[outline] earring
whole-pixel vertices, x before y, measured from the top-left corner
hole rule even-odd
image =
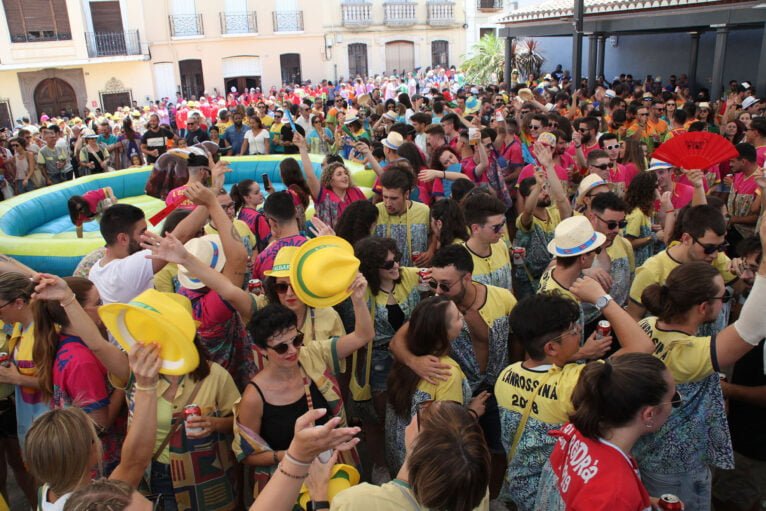
[[[646,424],[647,429],[652,429],[654,426],[653,422],[651,422]]]

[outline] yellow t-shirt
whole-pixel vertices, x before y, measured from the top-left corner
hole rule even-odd
[[[421,506],[416,507],[417,503],[409,483],[395,479],[378,487],[368,483],[362,483],[342,491],[333,498],[331,505],[332,511],[352,511],[360,509],[367,511],[392,511],[411,510],[415,511],[427,509]],[[489,507],[489,491],[485,496],[475,511],[487,511]]]
[[[507,246],[504,241],[501,240],[489,246],[491,250],[489,257],[482,257],[473,252],[465,242],[463,245],[471,255],[474,264],[474,268],[472,274],[473,280],[485,284],[507,289],[512,291],[512,273],[509,254]]]
[[[640,321],[640,326],[652,340],[655,345],[654,355],[665,363],[677,383],[685,383],[700,380],[709,376],[718,369],[714,367],[711,351],[712,337],[693,336],[681,331],[667,330],[660,329],[657,325],[657,317],[647,317]]]
[[[402,254],[401,267],[413,267],[412,252],[426,252],[428,245],[428,236],[430,229],[430,210],[424,203],[412,201],[406,212],[401,215],[389,215],[383,202],[377,203],[379,214],[375,234],[379,237],[386,237],[394,239]]]
[[[561,218],[559,210],[555,205],[553,205],[546,208],[548,219],[544,221],[532,214],[532,223],[529,229],[524,229],[521,223],[521,215],[518,216],[516,220],[516,225],[517,229],[527,232],[537,228],[541,229],[545,233],[553,233],[557,225],[561,222]]]
[[[305,318],[301,332],[304,334],[305,344],[313,341],[330,339],[334,337],[341,337],[346,334],[344,326],[338,313],[331,307],[322,307],[318,308],[310,308]]]
[[[649,234],[644,234],[648,228],[650,233],[652,224],[650,217],[646,216],[640,208],[636,207],[626,216],[627,225],[624,230],[624,235],[636,238],[646,237]]]
[[[178,266],[174,263],[167,263],[163,268],[154,275],[153,283],[155,290],[162,292],[174,293],[177,291],[175,285],[178,273]]]
[[[630,299],[636,303],[641,304],[641,295],[646,287],[652,284],[664,284],[671,271],[682,263],[672,258],[666,250],[650,258],[641,266],[636,269],[634,280],[630,290]],[[723,278],[727,285],[738,278],[729,271],[730,259],[723,252],[719,252],[712,264],[719,272]],[[672,242],[670,247],[676,246],[679,242]]]

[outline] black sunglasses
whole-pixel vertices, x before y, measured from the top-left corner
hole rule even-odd
[[[389,270],[393,269],[394,265],[399,263],[401,259],[401,257],[395,257],[394,259],[385,261],[379,268],[383,270]]]
[[[692,237],[693,241],[701,246],[705,255],[710,255],[716,252],[725,252],[729,245],[727,242],[725,242],[719,245],[713,244],[704,244],[700,242],[697,238]]]
[[[671,404],[672,408],[676,408],[674,409],[680,408],[683,402],[683,398],[681,394],[676,390],[673,395],[671,400],[668,402]],[[659,404],[663,404],[665,403],[661,403]]]
[[[298,348],[302,346],[304,341],[304,334],[299,332],[291,341],[284,342],[279,344],[275,346],[267,346],[267,348],[272,350],[276,353],[280,355],[285,354],[288,350],[291,343],[293,347]]]
[[[709,301],[716,300],[720,299],[721,300],[723,304],[725,304],[729,302],[733,296],[732,292],[729,288],[725,288],[724,293],[722,296],[716,297],[712,297],[708,299]]]
[[[274,288],[277,294],[285,294],[287,291],[291,286],[291,284],[283,282],[279,282],[281,283],[275,283]]]
[[[610,164],[603,164],[599,165],[591,164],[591,167],[599,169],[603,171],[608,169],[610,168]]]
[[[455,286],[457,282],[450,284],[446,284],[442,282],[438,282],[434,280],[430,280],[429,282],[429,286],[434,290],[439,289],[444,292],[449,292],[451,288]]]
[[[619,221],[613,220],[608,221],[599,216],[594,214],[597,218],[606,224],[606,225],[609,230],[613,230],[619,227],[621,229],[626,228],[628,221],[623,219]]]
[[[495,234],[496,234],[500,233],[505,225],[505,222],[500,222],[502,223],[491,225],[491,228]]]

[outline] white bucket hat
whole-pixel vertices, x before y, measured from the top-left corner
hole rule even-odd
[[[186,249],[205,264],[219,272],[223,269],[226,261],[222,243],[219,235],[207,235],[189,240],[185,245]],[[184,287],[188,289],[199,289],[205,287],[205,284],[190,273],[183,265],[178,265],[178,275],[179,283]]]
[[[583,197],[587,195],[590,191],[597,187],[602,185],[609,186],[609,183],[602,178],[596,174],[590,174],[583,178],[578,187],[578,197]]]
[[[404,142],[404,140],[401,134],[393,131],[388,134],[386,138],[381,141],[382,145],[396,152]]]
[[[595,231],[589,220],[584,216],[579,215],[568,218],[563,221],[556,227],[553,240],[548,245],[548,250],[552,255],[560,257],[571,257],[580,255],[587,253],[596,249],[604,244],[606,239],[605,235]]]

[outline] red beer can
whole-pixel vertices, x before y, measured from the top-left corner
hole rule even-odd
[[[609,321],[605,320],[602,320],[598,322],[596,329],[596,339],[600,339],[609,336],[611,333],[611,326]]]
[[[0,352],[0,365],[4,366],[8,366],[10,362],[10,357],[8,353],[6,352]]]
[[[660,509],[664,511],[682,511],[684,508],[682,501],[676,496],[672,494],[663,494],[660,498],[658,502]]]
[[[248,291],[256,295],[261,295],[263,292],[263,282],[259,279],[251,279],[248,283]]]
[[[419,282],[417,288],[420,292],[426,292],[430,291],[430,287],[429,283],[431,275],[431,271],[430,268],[420,268],[418,271],[419,278]]]
[[[525,247],[514,247],[512,250],[512,264],[518,266],[523,265],[526,253]]]
[[[196,427],[188,427],[188,421],[190,418],[199,417],[202,415],[201,407],[196,404],[189,404],[184,407],[183,415],[184,415],[185,426],[187,433],[200,433],[202,430],[202,428]]]

